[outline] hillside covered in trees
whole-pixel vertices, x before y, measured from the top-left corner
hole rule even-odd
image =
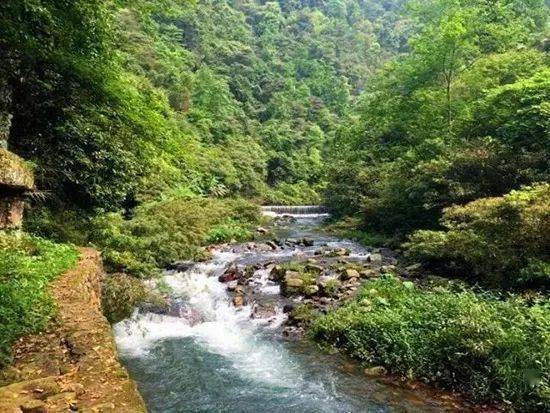
[[[22,1],[2,6],[2,49],[6,59],[2,75],[5,110],[12,115],[9,143],[10,148],[36,164],[41,189],[48,190],[70,207],[114,209],[133,206],[144,200],[155,199],[167,191],[187,191],[191,193],[218,196],[237,194],[276,202],[318,200],[325,178],[326,144],[351,110],[356,97],[382,62],[405,48],[407,25],[400,2],[386,4],[345,2],[321,4],[204,1],[196,5],[183,1],[139,2],[88,1],[63,3]]]
[[[550,280],[550,10],[545,0],[233,0],[11,0],[0,3],[0,143],[23,160],[34,175],[34,190],[28,191],[25,230],[0,231],[0,365],[10,363],[10,345],[22,335],[41,330],[54,311],[44,286],[77,259],[72,245],[90,245],[100,250],[108,271],[131,277],[105,282],[113,322],[125,317],[143,295],[140,279],[158,276],[162,268],[182,259],[208,260],[207,245],[250,240],[260,220],[258,205],[325,205],[332,214],[329,229],[369,245],[397,249],[403,262],[420,272],[466,283],[458,294],[455,283],[443,291],[374,282],[371,287],[384,293],[386,302],[365,310],[361,303],[370,300],[367,288],[353,301],[313,323],[311,337],[343,349],[359,360],[385,365],[391,372],[462,392],[474,400],[512,404],[521,410],[536,412],[550,407]],[[534,377],[518,379],[511,365],[524,356]],[[424,337],[448,324],[453,344]],[[458,321],[468,319],[467,307],[481,326],[475,334]],[[390,345],[380,327],[396,327]],[[442,317],[423,317],[425,305]],[[472,368],[460,378],[457,365]],[[466,361],[458,354],[479,351]],[[437,359],[437,367],[426,366],[427,359]],[[434,356],[433,346],[445,348]],[[537,344],[524,338],[537,335]]]

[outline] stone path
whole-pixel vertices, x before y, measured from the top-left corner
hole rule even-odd
[[[83,247],[78,265],[60,276],[51,286],[51,292],[58,306],[57,315],[46,332],[22,338],[14,347],[15,362],[0,374],[0,397],[0,413],[16,413],[95,412],[139,413],[147,411],[135,385],[119,362],[110,326],[101,311],[100,300],[101,279],[103,275],[102,262],[98,251]]]

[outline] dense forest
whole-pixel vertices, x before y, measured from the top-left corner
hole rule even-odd
[[[6,58],[2,76],[6,110],[13,115],[9,147],[36,164],[41,189],[51,191],[64,207],[113,210],[132,207],[168,191],[217,196],[236,194],[277,202],[318,201],[326,175],[324,169],[327,143],[352,110],[352,103],[381,63],[405,47],[406,19],[400,16],[401,4],[348,3],[310,5],[298,3],[202,2],[196,6],[184,1],[143,2],[19,2],[3,6],[3,52]]]
[[[550,306],[550,44],[549,5],[542,0],[196,0],[9,0],[0,5],[0,142],[33,169],[36,188],[28,193],[24,232],[3,231],[0,240],[0,364],[9,362],[9,347],[19,336],[41,329],[54,311],[43,285],[77,260],[71,245],[91,245],[101,250],[108,271],[132,275],[132,280],[158,275],[160,269],[179,259],[207,259],[205,245],[250,239],[259,220],[258,204],[300,205],[324,204],[332,214],[330,229],[368,244],[399,249],[407,264],[419,265],[423,271],[467,283],[466,292],[424,296],[400,285],[375,285],[389,295],[396,312],[391,318],[370,319],[353,303],[323,318],[311,328],[313,338],[338,344],[358,359],[374,359],[394,372],[461,391],[476,400],[511,403],[522,411],[542,411],[550,406]],[[477,354],[466,360],[455,356],[465,349],[458,345],[433,355],[434,342],[414,341],[453,317],[467,319],[465,308],[471,308],[482,332],[457,328],[446,340],[475,341]],[[384,341],[374,332],[381,326],[405,325],[406,317],[418,317],[418,326],[394,332],[393,350],[371,347]],[[510,359],[525,357],[535,381],[514,379]],[[111,286],[130,311],[133,305],[134,280]],[[443,316],[438,322],[421,317],[424,306]],[[432,372],[423,362],[437,358],[444,367]],[[459,378],[453,369],[462,364],[472,369]],[[507,343],[487,354],[482,352],[495,342]],[[28,264],[31,255],[44,256],[44,262]],[[488,364],[483,372],[476,370],[476,363]]]

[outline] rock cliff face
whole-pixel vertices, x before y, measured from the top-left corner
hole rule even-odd
[[[58,306],[58,313],[46,332],[21,339],[14,347],[15,360],[12,366],[0,374],[0,405],[0,413],[48,413],[78,411],[85,412],[141,413],[146,411],[143,401],[134,384],[118,360],[115,345],[110,326],[101,311],[100,302],[103,269],[99,253],[92,249],[82,249],[79,264],[58,278],[51,286],[51,292]]]
[[[34,188],[34,181],[33,174],[21,158],[7,150],[0,147],[0,228],[12,228],[21,226],[23,216],[24,206],[23,193]]]

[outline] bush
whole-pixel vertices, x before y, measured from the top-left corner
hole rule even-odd
[[[47,322],[54,312],[55,307],[47,291],[47,284],[62,272],[74,265],[79,253],[71,246],[58,244],[39,238],[29,236],[19,232],[0,232],[0,366],[9,361],[10,347],[15,340],[24,335],[37,332],[44,328]]]
[[[278,205],[315,205],[321,203],[321,198],[319,194],[321,187],[318,185],[311,185],[304,181],[300,181],[294,184],[283,182],[279,183],[276,187],[270,188],[266,191],[265,198],[266,203]]]
[[[361,217],[356,215],[354,216],[347,216],[340,219],[329,222],[324,226],[324,230],[339,237],[351,239],[365,246],[385,246],[398,248],[400,243],[396,237],[392,237],[386,234],[364,228]]]
[[[131,273],[137,276],[150,276],[158,273],[158,268],[177,260],[190,258],[203,259],[204,253],[201,246],[211,243],[227,241],[231,239],[243,240],[252,237],[250,228],[259,221],[259,208],[255,204],[242,199],[194,197],[188,192],[174,191],[161,199],[140,205],[129,214],[120,212],[101,213],[94,216],[82,211],[71,210],[37,209],[33,210],[25,224],[26,229],[35,234],[62,242],[69,242],[80,245],[91,244],[102,251],[104,261],[109,271]]]
[[[226,219],[226,220],[210,229],[208,232],[205,242],[211,244],[227,242],[234,240],[239,241],[243,241],[252,237],[253,233],[242,223],[230,217]]]
[[[435,268],[448,274],[459,275],[499,287],[529,286],[550,288],[550,279],[547,275],[550,250],[550,184],[540,184],[512,192],[502,197],[480,199],[461,206],[454,206],[445,211],[442,223],[447,231],[418,231],[413,234],[407,244],[408,254],[412,259],[424,261],[430,264]]]
[[[135,307],[147,297],[147,293],[141,280],[132,277],[124,274],[113,274],[104,279],[102,285],[102,295],[101,299],[103,312],[110,323],[115,323],[128,317],[131,315]]]
[[[220,242],[234,237],[241,240],[251,236],[252,232],[247,229],[258,220],[259,212],[257,206],[244,200],[204,198],[182,199],[175,198],[147,204],[137,208],[132,219],[125,219],[121,213],[112,213],[100,216],[93,221],[89,239],[103,251],[105,263],[111,271],[131,273],[138,276],[154,275],[160,268],[174,261],[189,258],[199,258],[203,255],[200,247],[211,242]]]
[[[356,299],[316,321],[310,330],[313,338],[342,348],[353,356],[371,365],[383,365],[392,373],[437,384],[466,394],[475,400],[495,402],[510,401],[519,409],[526,411],[544,411],[550,408],[550,307],[548,300],[529,306],[520,299],[499,300],[489,295],[476,294],[469,290],[453,291],[440,287],[430,290],[422,290],[410,282],[402,282],[389,276],[384,279],[368,281]]]

